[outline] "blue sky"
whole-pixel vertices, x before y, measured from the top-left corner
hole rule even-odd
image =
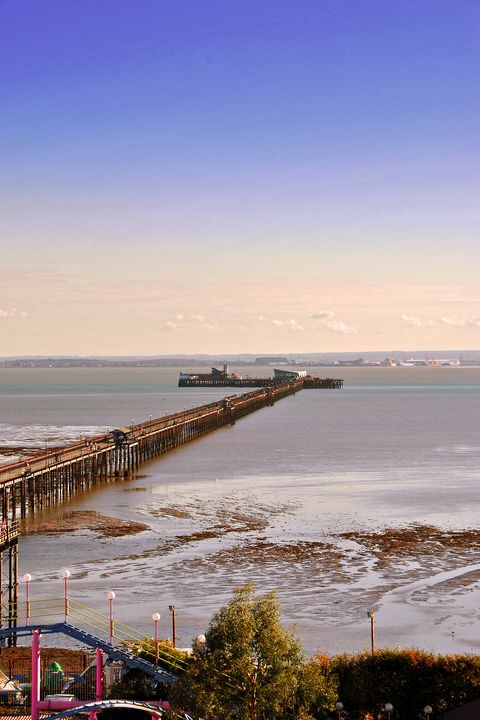
[[[398,348],[480,348],[478,159],[480,6],[476,2],[435,0],[221,1],[3,0],[0,4],[0,336],[3,354],[69,353],[286,352]]]

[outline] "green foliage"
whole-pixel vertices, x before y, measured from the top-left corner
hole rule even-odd
[[[416,650],[378,650],[373,654],[366,652],[356,655],[343,655],[332,659],[331,668],[338,678],[338,696],[344,704],[348,718],[362,718],[369,714],[374,717],[384,717],[383,707],[386,702],[392,703],[394,707],[392,718],[409,718],[413,720],[424,717],[423,708],[427,705],[432,706],[434,718],[451,709],[477,698],[480,681],[480,657],[471,655],[442,656]]]
[[[164,699],[168,687],[161,684],[154,686],[152,684],[151,678],[141,671],[133,669],[123,675],[120,680],[112,685],[108,694],[108,698],[118,699],[143,701]],[[99,720],[145,720],[146,716],[145,711],[133,710],[110,709],[99,712]]]
[[[304,720],[316,719],[321,720],[331,717],[332,710],[339,697],[337,678],[331,667],[328,657],[318,657],[305,664],[302,671],[297,692],[297,715],[299,719]]]
[[[161,640],[158,645],[158,665],[177,676],[184,672],[191,660],[189,654],[179,649],[173,647],[169,641]],[[145,659],[152,663],[155,663],[155,643],[153,638],[147,640],[140,645],[131,649],[140,657]]]
[[[185,709],[208,720],[266,720],[299,717],[298,693],[305,664],[299,642],[288,632],[283,629],[279,620],[279,605],[275,594],[271,593],[265,596],[255,596],[251,583],[235,591],[232,600],[213,617],[206,635],[205,643],[195,642],[193,648],[193,663],[175,685],[172,695],[172,702],[180,709]]]

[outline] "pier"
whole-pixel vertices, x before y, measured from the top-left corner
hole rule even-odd
[[[42,451],[26,460],[0,466],[0,629],[4,607],[8,608],[8,628],[16,624],[18,595],[18,541],[20,534],[20,520],[45,508],[66,502],[77,493],[88,490],[99,484],[114,481],[120,477],[127,477],[135,472],[140,465],[222,427],[235,425],[236,420],[259,409],[273,405],[277,401],[303,389],[303,380],[292,380],[239,395],[228,396],[218,401],[159,418],[121,428],[65,446]]]
[[[178,387],[213,387],[254,388],[274,387],[289,380],[295,380],[302,383],[301,389],[341,389],[343,385],[343,379],[335,378],[320,378],[307,375],[305,371],[284,370],[274,369],[274,377],[241,377],[235,373],[229,373],[226,363],[221,370],[212,366],[211,373],[180,373]]]
[[[18,541],[20,534],[20,521],[30,515],[54,505],[67,502],[72,496],[101,484],[130,476],[143,464],[220,428],[234,425],[236,420],[264,407],[273,406],[275,402],[306,388],[327,387],[324,383],[334,382],[329,387],[340,387],[339,382],[307,377],[291,377],[281,382],[272,380],[262,388],[238,395],[230,395],[221,400],[141,423],[115,429],[98,436],[85,438],[79,442],[43,451],[27,459],[0,466],[0,628],[3,607],[8,606],[8,628],[15,624],[18,595]],[[254,385],[259,379],[248,379]],[[242,385],[227,385],[231,387],[242,387]]]

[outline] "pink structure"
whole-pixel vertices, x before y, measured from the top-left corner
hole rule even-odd
[[[49,710],[60,711],[75,708],[85,707],[86,701],[53,699],[40,701],[40,647],[41,629],[35,629],[33,634],[31,658],[32,658],[31,683],[31,720],[39,720],[39,714],[40,710]],[[103,651],[97,647],[96,652],[96,702],[102,702],[103,698]],[[149,701],[147,704],[165,708],[169,708],[169,703],[164,701]],[[161,720],[162,716],[161,712],[150,711],[152,720]],[[89,713],[89,720],[96,720],[98,711],[94,710]]]
[[[32,720],[39,720],[40,687],[40,642],[41,632],[39,629],[35,629],[33,634],[31,658],[32,658],[31,679],[31,714]]]

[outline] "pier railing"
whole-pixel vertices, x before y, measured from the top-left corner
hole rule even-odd
[[[131,651],[148,655],[153,658],[157,656],[160,663],[173,671],[181,670],[187,665],[179,654],[169,650],[165,640],[155,641],[154,637],[141,632],[132,627],[94,609],[69,597],[65,598],[53,598],[22,601],[17,602],[17,614],[13,619],[10,613],[1,618],[0,627],[13,623],[15,627],[32,628],[64,623],[74,626],[81,633]]]

